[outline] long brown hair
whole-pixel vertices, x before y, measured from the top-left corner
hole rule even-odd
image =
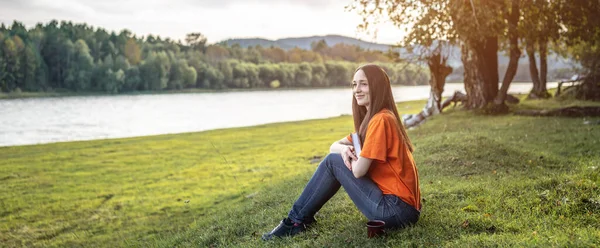
[[[399,134],[410,151],[413,152],[414,148],[400,119],[392,93],[390,81],[388,76],[382,68],[373,64],[368,64],[360,67],[355,72],[361,70],[365,73],[368,82],[370,103],[368,109],[364,106],[360,106],[353,94],[352,103],[354,125],[355,131],[358,133],[362,143],[365,140],[366,132],[369,122],[373,116],[383,109],[388,109],[395,115],[397,122],[396,126]]]

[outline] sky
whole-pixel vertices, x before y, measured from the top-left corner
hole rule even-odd
[[[0,0],[0,22],[10,26],[15,19],[29,28],[40,22],[47,23],[51,20],[68,20],[77,23],[82,23],[118,32],[123,29],[127,29],[139,36],[151,34],[182,41],[187,33],[200,32],[206,36],[210,44],[231,38],[262,38],[274,40],[281,38],[336,34],[378,43],[395,44],[402,38],[402,32],[389,23],[382,23],[377,26],[377,35],[360,32],[355,28],[361,23],[361,17],[356,13],[347,11],[343,8],[354,0],[186,0],[22,0]]]

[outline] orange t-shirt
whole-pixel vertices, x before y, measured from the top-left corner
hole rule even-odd
[[[373,160],[368,170],[368,174],[384,194],[391,194],[395,195],[418,210],[421,208],[420,199],[420,193],[417,169],[411,152],[402,140],[396,128],[397,120],[395,116],[390,110],[383,109],[373,116],[368,125],[365,139],[362,145],[361,157],[368,158]],[[346,138],[352,142],[351,134]]]

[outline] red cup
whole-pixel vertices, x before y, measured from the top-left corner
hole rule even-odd
[[[368,221],[366,225],[367,227],[367,232],[368,238],[372,238],[376,237],[381,236],[385,233],[384,226],[385,226],[385,222],[380,220],[370,220],[372,221]]]

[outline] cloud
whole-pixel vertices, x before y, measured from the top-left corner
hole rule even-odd
[[[165,0],[65,0],[1,0],[0,7],[11,7],[25,11],[32,10],[41,10],[46,11],[79,14],[92,14],[101,13],[110,14],[121,13],[125,14],[139,11],[156,10],[189,9],[200,8],[221,9],[225,9],[231,6],[241,4],[247,4],[269,6],[278,5],[299,6],[311,8],[321,8],[348,2],[347,0],[199,0],[173,0],[171,1]]]
[[[228,38],[243,37],[261,37],[269,39],[315,35],[338,34],[375,41],[370,37],[356,33],[356,26],[360,21],[358,14],[345,12],[344,8],[351,0],[208,0],[201,1],[185,0],[36,0],[0,0],[0,22],[10,25],[15,19],[30,27],[40,22],[46,23],[53,19],[72,21],[76,23],[86,23],[91,26],[98,27],[117,32],[127,29],[139,36],[145,36],[149,34],[158,35],[176,40],[184,38],[187,33],[200,32],[207,36],[209,42],[217,42]],[[379,32],[380,38],[384,32]]]
[[[349,2],[346,0],[205,0],[197,1],[189,0],[185,2],[195,5],[206,7],[225,7],[233,5],[242,4],[252,4],[267,5],[271,6],[276,5],[284,5],[303,6],[313,8],[319,8],[331,6],[336,4]]]

